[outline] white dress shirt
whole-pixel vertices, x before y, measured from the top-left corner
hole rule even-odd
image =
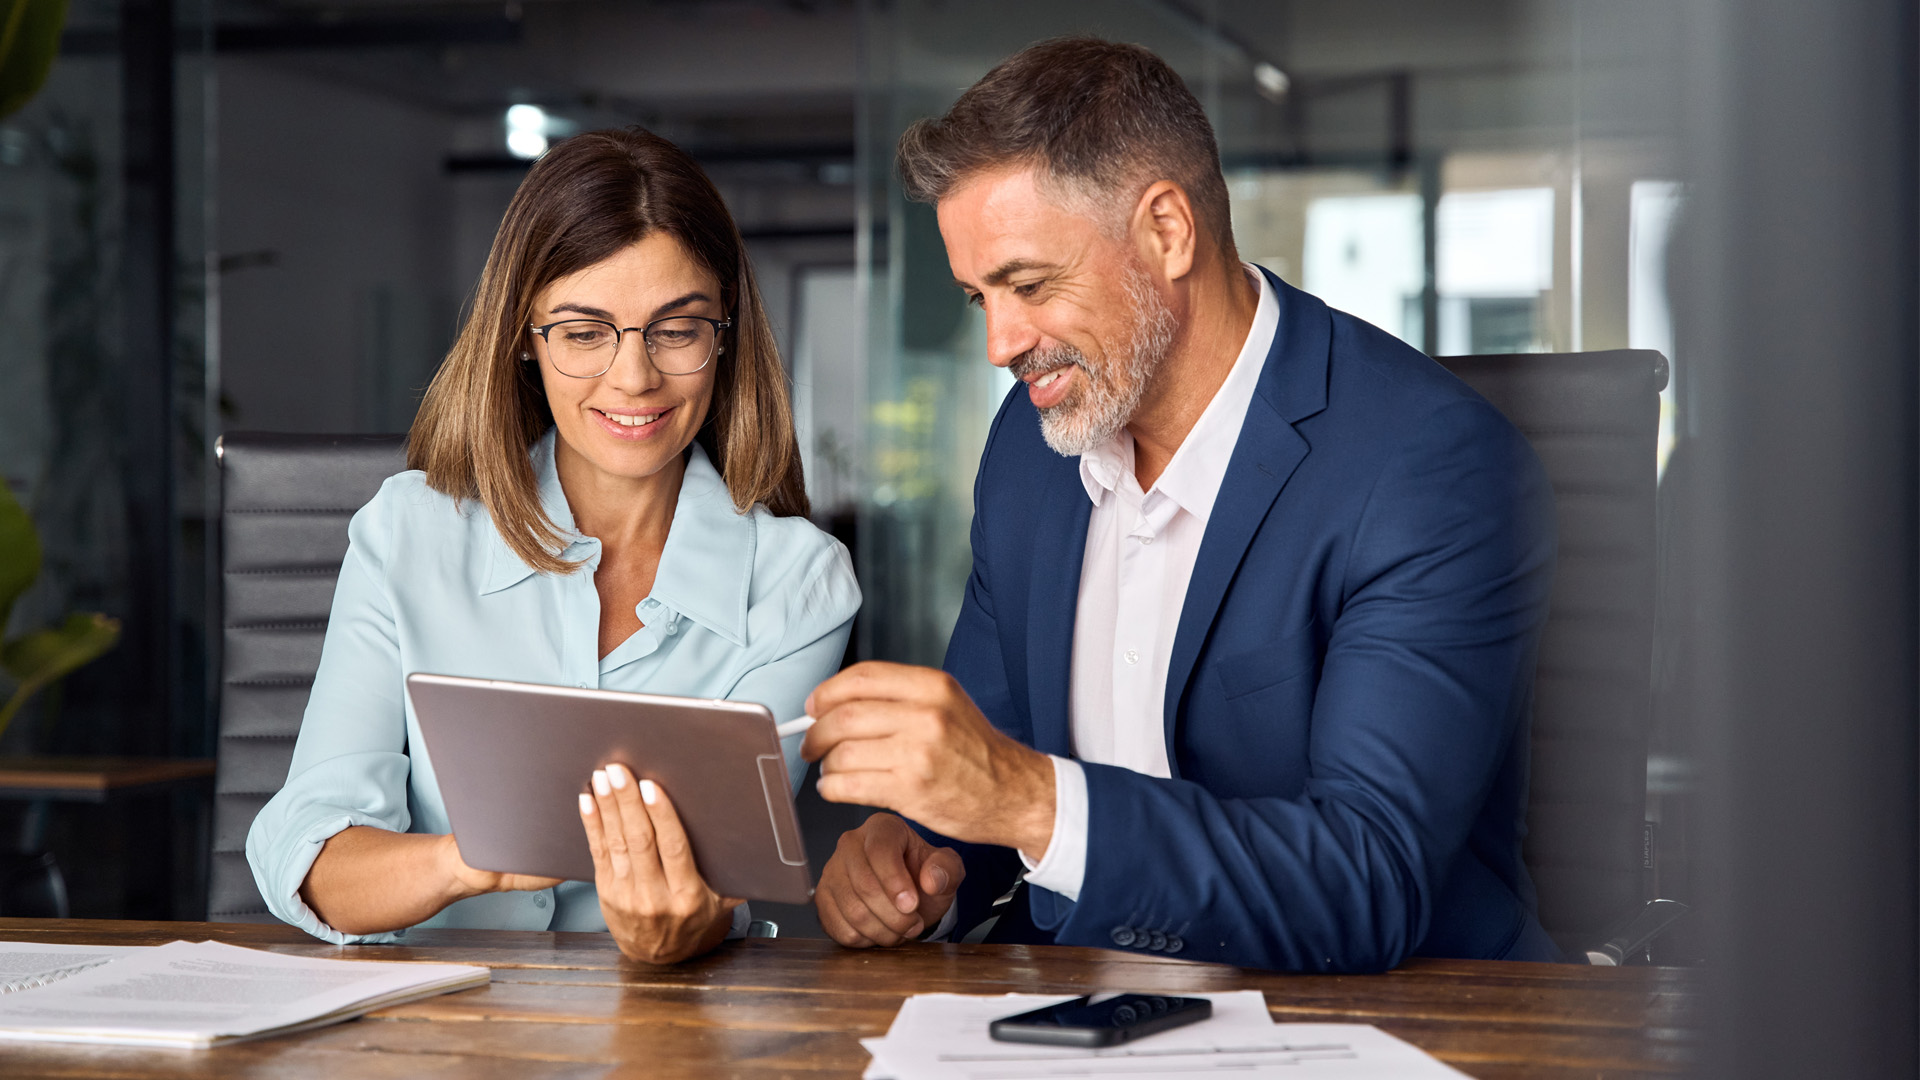
[[[1255,318],[1232,369],[1159,477],[1143,493],[1134,473],[1134,441],[1126,430],[1080,457],[1080,476],[1092,504],[1078,592],[1072,651],[1070,713],[1074,760],[1055,756],[1056,806],[1052,838],[1038,865],[1022,854],[1029,882],[1077,902],[1083,881],[1088,841],[1087,782],[1078,761],[1122,766],[1151,776],[1170,777],[1164,706],[1169,659],[1188,584],[1216,498],[1278,328],[1278,299],[1264,275],[1249,264],[1246,269],[1261,290]]]

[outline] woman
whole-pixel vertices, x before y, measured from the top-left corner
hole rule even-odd
[[[247,854],[268,907],[280,918],[331,942],[393,940],[413,925],[610,931],[629,957],[672,963],[745,933],[745,907],[708,889],[692,859],[668,795],[617,766],[595,773],[579,810],[597,868],[593,884],[476,871],[461,861],[402,686],[411,671],[762,702],[782,721],[802,715],[806,693],[838,667],[860,598],[844,548],[810,524],[783,371],[738,232],[715,188],[685,152],[637,128],[568,138],[532,168],[503,219],[463,331],[428,390],[409,438],[408,463],[353,520],[323,652],[285,787],[261,811],[248,835]]]

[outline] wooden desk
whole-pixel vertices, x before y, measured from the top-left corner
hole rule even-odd
[[[215,759],[179,759],[88,757],[0,757],[0,798],[103,803],[117,797],[163,791],[171,785],[213,780],[216,766]]]
[[[518,932],[415,931],[406,945],[336,948],[279,925],[0,920],[0,940],[151,945],[179,938],[217,940],[293,954],[476,963],[493,968],[493,985],[385,1010],[328,1029],[201,1052],[73,1046],[0,1046],[0,1075],[23,1077],[460,1077],[857,1077],[869,1060],[856,1039],[885,1032],[903,998],[912,992],[1071,992],[1122,988],[1171,992],[1259,988],[1277,1021],[1372,1022],[1479,1078],[1620,1078],[1676,1074],[1688,1063],[1695,1000],[1694,979],[1685,969],[1609,969],[1494,962],[1418,961],[1381,976],[1284,976],[1093,949],[920,945],[885,951],[852,951],[811,939],[751,940],[679,967],[656,969],[624,962],[604,935]]]

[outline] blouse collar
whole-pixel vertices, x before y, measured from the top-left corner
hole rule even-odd
[[[724,481],[697,442],[690,449],[674,515],[649,597],[677,614],[691,619],[739,647],[744,645],[757,528],[752,513],[737,513]],[[556,433],[551,427],[529,452],[542,505],[567,545],[558,554],[570,560],[584,560],[590,569],[598,565],[600,541],[579,533],[558,477],[554,457]],[[488,518],[491,552],[486,579],[478,590],[482,595],[508,588],[536,573],[507,546]]]

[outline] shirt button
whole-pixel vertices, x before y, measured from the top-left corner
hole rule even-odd
[[[1124,661],[1129,665],[1133,665],[1137,664],[1139,657],[1137,651],[1133,650],[1127,650],[1123,656]]]
[[[544,895],[536,895],[534,899],[534,903],[537,908],[546,908],[548,904],[548,898]]]
[[[584,689],[589,688],[589,684],[585,682],[577,682],[575,687]]]
[[[1151,536],[1145,536],[1140,538],[1141,545],[1150,545],[1154,542],[1154,538]]]

